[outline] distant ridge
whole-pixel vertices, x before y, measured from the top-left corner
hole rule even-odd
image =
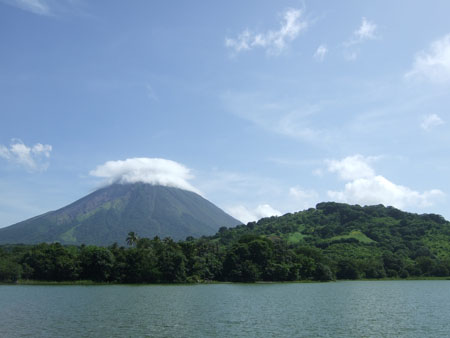
[[[131,184],[114,184],[96,191],[63,208],[40,215],[4,228],[0,229],[0,244],[9,244],[18,243],[31,244],[43,242],[59,242],[65,244],[84,244],[109,245],[115,242],[124,244],[128,232],[133,231],[142,237],[170,237],[176,240],[182,240],[188,236],[199,237],[205,235],[214,235],[221,226],[231,227],[241,223],[199,195],[193,192],[177,188],[141,183]]]

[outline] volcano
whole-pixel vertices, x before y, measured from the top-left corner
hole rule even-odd
[[[124,244],[128,233],[133,231],[140,237],[150,237],[158,236],[161,238],[170,237],[175,240],[182,240],[189,236],[198,237],[205,235],[214,235],[222,226],[231,227],[241,223],[204,198],[194,192],[172,187],[142,183],[114,184],[100,189],[86,196],[67,206],[0,229],[0,244],[12,244],[16,243],[33,244],[44,242],[57,242],[78,245],[82,244],[107,245],[115,243]]]

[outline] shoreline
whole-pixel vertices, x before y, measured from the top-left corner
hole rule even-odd
[[[438,281],[446,280],[450,281],[450,276],[446,276],[444,277],[420,277],[398,278],[365,279],[345,279],[325,282],[308,280],[298,281],[265,281],[247,282],[249,283],[241,282],[209,281],[207,282],[195,282],[191,283],[187,282],[177,283],[126,283],[104,282],[97,282],[89,280],[71,281],[50,281],[28,280],[20,280],[15,282],[7,283],[1,282],[0,285],[25,285],[62,286],[66,285],[71,286],[103,286],[112,285],[118,286],[122,285],[135,286],[167,285],[197,285],[220,284],[298,284],[308,284],[315,283],[319,284],[333,282],[340,282],[359,281],[363,282],[370,281],[403,281],[440,280]]]

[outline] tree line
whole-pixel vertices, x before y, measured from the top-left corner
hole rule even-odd
[[[89,280],[97,282],[128,283],[178,283],[208,281],[225,281],[248,282],[260,281],[334,280],[334,274],[326,264],[318,249],[306,248],[290,248],[283,242],[277,242],[258,236],[245,236],[229,247],[225,247],[216,242],[204,239],[197,240],[191,239],[177,243],[169,238],[137,238],[126,247],[115,244],[108,247],[90,246],[64,246],[58,243],[49,244],[45,243],[31,246],[16,245],[2,247],[0,255],[0,280],[4,282],[12,282],[22,279],[45,281],[66,281]]]
[[[439,215],[417,215],[403,212],[394,208],[381,206],[364,207],[333,203],[320,203],[317,207],[297,213],[268,218],[233,228],[221,228],[216,235],[197,239],[190,237],[183,241],[176,242],[169,238],[139,238],[135,232],[129,232],[125,245],[114,244],[107,247],[89,245],[73,246],[64,246],[58,243],[45,243],[34,245],[7,245],[0,247],[0,282],[14,282],[21,279],[45,281],[69,281],[88,280],[111,283],[178,283],[212,281],[246,282],[265,281],[328,281],[338,279],[383,278],[399,278],[450,275],[450,224]]]

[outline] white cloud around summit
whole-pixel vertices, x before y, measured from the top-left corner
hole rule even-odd
[[[199,190],[194,187],[189,181],[193,178],[190,169],[179,163],[170,160],[158,158],[131,158],[124,160],[108,161],[90,172],[90,175],[105,179],[105,184],[120,183],[135,183],[139,182],[178,188],[194,192],[200,194]]]
[[[435,202],[443,197],[444,193],[437,189],[428,190],[421,193],[404,186],[396,184],[384,177],[375,173],[375,171],[369,164],[375,158],[357,155],[347,157],[341,160],[333,160],[327,162],[329,171],[336,173],[344,180],[347,181],[343,190],[339,191],[328,191],[328,197],[334,200],[341,202],[366,205],[381,204],[392,206],[402,209],[407,208],[424,208],[432,206]]]

